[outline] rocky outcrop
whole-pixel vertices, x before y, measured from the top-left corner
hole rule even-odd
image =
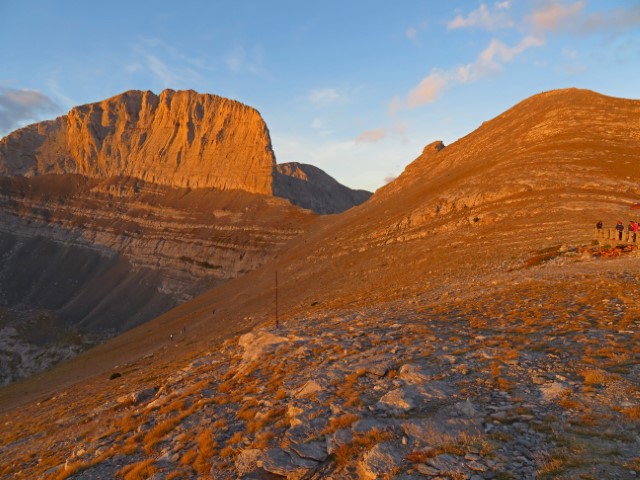
[[[321,214],[327,214],[340,213],[366,201],[373,194],[364,190],[353,190],[341,184],[320,169],[311,165],[291,162],[277,165],[275,181],[274,194],[289,200],[294,204]]]
[[[33,176],[47,174],[79,174],[92,178],[108,178],[114,176],[132,177],[156,184],[182,188],[214,188],[224,190],[238,189],[254,193],[271,194],[275,161],[268,130],[259,113],[254,109],[237,102],[213,95],[184,91],[165,90],[159,95],[146,91],[129,91],[100,102],[75,107],[66,115],[51,121],[37,123],[18,130],[0,141],[0,175]]]

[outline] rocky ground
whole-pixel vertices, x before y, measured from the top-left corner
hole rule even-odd
[[[3,428],[0,469],[4,478],[100,479],[105,478],[225,478],[266,479],[270,478],[527,479],[539,478],[640,479],[640,304],[640,266],[635,255],[613,260],[580,261],[555,255],[538,265],[477,279],[471,274],[456,285],[432,289],[392,303],[336,309],[310,304],[307,313],[284,318],[277,330],[272,321],[185,358],[172,358],[178,344],[194,342],[187,331],[179,333],[151,358],[120,367],[110,378],[100,378],[1,417]]]

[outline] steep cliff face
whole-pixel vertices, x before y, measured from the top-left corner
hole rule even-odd
[[[340,213],[364,202],[370,198],[371,193],[364,190],[353,190],[341,184],[320,169],[312,165],[290,162],[291,163],[278,164],[275,179],[274,194],[288,199],[295,205],[323,214],[329,214]]]
[[[165,90],[159,95],[146,91],[130,91],[103,101],[73,108],[66,116],[25,127],[0,140],[0,175],[33,176],[47,174],[79,174],[92,178],[106,178],[114,176],[134,177],[151,183],[182,188],[214,188],[224,190],[238,189],[253,193],[271,194],[275,161],[268,130],[259,113],[254,109],[237,102],[213,95],[184,91]]]

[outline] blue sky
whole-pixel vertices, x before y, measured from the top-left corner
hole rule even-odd
[[[90,1],[0,0],[0,136],[31,122],[65,114],[72,106],[98,101],[128,90],[188,89],[230,97],[257,108],[268,124],[278,162],[295,161],[314,164],[350,187],[374,190],[401,172],[434,139],[450,144],[521,100],[541,91],[576,86],[615,96],[640,99],[640,1],[550,0],[447,1],[405,0],[247,1]]]

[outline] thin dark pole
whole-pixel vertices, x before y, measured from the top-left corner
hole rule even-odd
[[[275,318],[276,328],[279,328],[278,306],[278,274],[276,270],[275,275]]]

